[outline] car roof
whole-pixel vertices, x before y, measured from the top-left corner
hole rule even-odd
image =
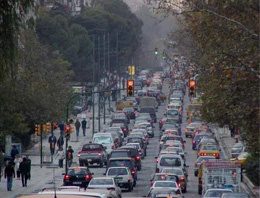
[[[132,161],[132,158],[128,157],[119,157],[115,158],[110,158],[109,161],[116,160],[128,160]]]

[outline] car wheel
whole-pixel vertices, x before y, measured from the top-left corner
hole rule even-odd
[[[128,186],[128,191],[131,192],[132,190],[132,184],[130,182]]]

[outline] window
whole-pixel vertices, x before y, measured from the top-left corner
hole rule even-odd
[[[109,169],[108,174],[108,176],[117,175],[127,175],[128,173],[126,169],[124,168],[111,168],[113,169]]]
[[[166,157],[162,157],[160,161],[160,166],[181,166],[181,160],[178,158]]]
[[[113,185],[114,184],[112,179],[92,179],[90,183],[92,185]]]
[[[112,143],[112,141],[111,137],[98,137],[94,138],[94,143],[104,144],[108,144]]]
[[[156,182],[154,186],[155,187],[168,187],[177,188],[177,187],[175,182]]]
[[[82,149],[82,151],[86,151],[97,150],[101,150],[101,146],[99,145],[84,145]]]

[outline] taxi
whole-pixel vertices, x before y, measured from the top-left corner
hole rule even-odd
[[[243,152],[236,158],[231,158],[230,161],[237,161],[243,166],[245,164],[249,154],[248,152]]]
[[[213,144],[203,144],[205,145],[201,145],[200,150],[198,152],[198,157],[201,156],[213,156],[217,159],[221,158],[220,157],[219,147],[217,145]]]

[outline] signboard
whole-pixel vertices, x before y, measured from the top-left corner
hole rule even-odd
[[[83,93],[83,86],[73,86],[72,89],[73,89],[73,93],[79,93],[79,94]]]
[[[217,161],[208,161],[210,162],[205,162],[204,166],[208,168],[214,168],[212,167],[223,168],[240,168],[241,166],[242,165],[238,162],[221,161],[217,162],[219,161]]]

